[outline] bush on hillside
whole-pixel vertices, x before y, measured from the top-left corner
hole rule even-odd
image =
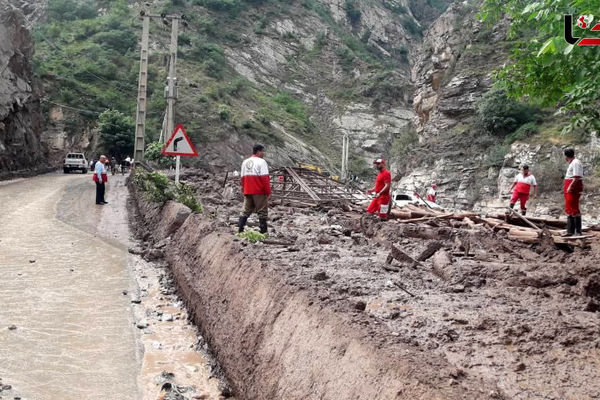
[[[479,104],[478,109],[478,118],[482,128],[495,136],[504,137],[515,131],[522,125],[534,120],[537,110],[533,107],[526,104],[520,103],[509,97],[504,89],[500,88],[494,88],[485,94]]]
[[[355,25],[356,24],[360,21],[361,17],[361,12],[359,8],[356,0],[345,0],[345,7],[344,7],[348,18],[351,23],[351,24]]]
[[[48,3],[48,15],[50,19],[60,21],[69,21],[79,19],[89,19],[96,18],[98,14],[96,5],[94,1],[87,0],[83,1],[71,0],[50,0]]]

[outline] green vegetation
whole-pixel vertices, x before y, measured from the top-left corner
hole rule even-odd
[[[509,33],[512,44],[512,63],[499,71],[496,79],[505,86],[509,95],[518,98],[536,99],[542,106],[557,107],[560,113],[570,117],[570,122],[562,132],[570,133],[578,129],[600,129],[600,92],[598,88],[600,84],[600,54],[595,46],[576,46],[568,44],[563,37],[564,27],[563,14],[571,13],[576,16],[597,14],[598,2],[594,0],[543,0],[532,2],[517,0],[485,0],[480,16],[485,22],[494,23],[500,20],[506,14],[512,22]],[[594,32],[574,27],[575,36],[594,36]]]
[[[204,210],[196,196],[196,192],[194,188],[184,183],[176,184],[165,175],[159,172],[146,173],[140,170],[135,172],[133,179],[134,184],[142,191],[146,194],[148,199],[153,202],[159,203],[163,203],[169,200],[173,200],[181,203],[189,207],[193,212],[200,213]]]
[[[133,153],[133,144],[135,127],[132,118],[126,116],[117,110],[108,109],[99,115],[98,122],[98,126],[102,145],[111,157],[123,158],[125,156]]]
[[[516,101],[508,96],[505,90],[500,88],[494,88],[485,94],[478,107],[478,117],[482,128],[493,135],[505,138],[524,124],[531,122],[535,119],[537,110],[533,107]],[[527,133],[523,130],[520,134]]]
[[[407,62],[407,49],[388,49],[393,57],[385,56],[370,44],[370,32],[356,29],[361,20],[363,3],[358,0],[345,0],[342,4],[354,28],[333,18],[328,6],[318,0],[166,0],[147,7],[151,13],[186,13],[189,26],[180,26],[178,56],[179,94],[176,119],[184,124],[194,143],[218,143],[232,135],[238,135],[272,145],[282,145],[287,134],[298,137],[329,155],[338,156],[330,138],[318,131],[313,118],[313,105],[305,102],[303,96],[283,88],[307,86],[307,93],[313,90],[309,85],[322,86],[327,93],[335,91],[335,99],[347,103],[367,99],[378,107],[389,107],[404,97],[401,75],[394,72],[399,62]],[[48,102],[63,105],[65,131],[73,134],[99,126],[99,116],[130,120],[135,114],[139,59],[139,38],[141,26],[136,7],[131,8],[128,0],[48,0],[49,18],[36,26],[36,72],[43,82]],[[281,40],[292,42],[300,50],[287,58],[287,63],[273,80],[277,85],[261,85],[241,77],[228,61],[230,51],[237,52],[252,44],[254,34],[274,35],[271,22],[291,17],[304,18],[318,16],[325,27],[317,36],[315,46],[310,49],[292,33],[281,34]],[[158,21],[151,21],[151,40],[155,45],[150,53],[146,128],[147,156],[159,166],[171,166],[172,158],[160,156],[161,145],[155,142],[161,129],[165,107],[164,86],[167,69],[166,58],[170,32]],[[100,151],[131,153],[131,143],[125,143],[117,134],[106,132]],[[333,86],[327,83],[322,71],[331,71],[330,60],[338,55],[333,67],[349,72],[359,70],[360,74],[346,73]],[[399,3],[385,2],[401,15],[406,11]],[[356,161],[356,171],[364,170],[365,166]],[[308,69],[315,72],[315,77],[306,75]]]
[[[163,147],[163,143],[158,141],[149,143],[146,147],[145,154],[145,159],[157,165],[162,168],[174,167],[175,165],[174,157],[166,156],[161,154]]]
[[[268,238],[268,235],[255,231],[249,230],[235,235],[251,243],[254,243],[261,242]]]
[[[54,0],[49,2],[48,7],[48,14],[49,18],[58,21],[70,21],[78,19],[89,19],[97,17],[97,9],[94,4],[87,2],[82,2],[75,0]]]
[[[351,23],[351,24],[355,25],[359,23],[361,18],[361,12],[359,8],[358,7],[358,1],[356,0],[345,0],[345,2],[344,7],[348,18]]]

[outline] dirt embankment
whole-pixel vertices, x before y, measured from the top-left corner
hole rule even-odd
[[[380,318],[368,311],[367,291],[353,288],[359,279],[382,269],[370,261],[377,249],[364,253],[370,246],[365,237],[360,238],[354,255],[353,238],[345,237],[342,259],[320,245],[314,247],[297,236],[274,232],[273,237],[296,242],[293,246],[250,245],[235,238],[227,221],[238,206],[235,200],[204,198],[208,211],[203,215],[193,214],[183,218],[187,212],[183,206],[169,203],[162,207],[149,203],[132,188],[132,193],[137,201],[137,234],[148,242],[167,241],[164,252],[189,311],[225,372],[239,399],[326,399],[337,400],[360,399],[497,399],[506,398],[493,382],[480,376],[472,376],[448,362],[441,354],[407,343]],[[285,218],[310,231],[307,216],[289,209],[275,210],[272,220],[280,221],[276,231],[285,231],[281,212],[292,212]],[[325,243],[330,235],[324,233],[320,240]],[[365,279],[364,288],[372,286],[369,279]],[[217,210],[217,203],[229,209]]]
[[[600,317],[600,245],[596,239],[567,253],[547,241],[531,245],[511,241],[504,232],[440,220],[415,223],[379,222],[329,204],[318,209],[280,204],[271,208],[270,244],[248,244],[231,235],[241,204],[235,183],[223,189],[219,177],[198,175],[184,178],[195,185],[205,207],[204,216],[192,215],[176,223],[177,207],[171,203],[161,209],[140,200],[141,230],[151,242],[172,235],[166,255],[191,312],[241,398],[256,399],[436,399],[567,399],[588,400],[600,398]],[[165,231],[156,230],[157,226],[171,227]]]

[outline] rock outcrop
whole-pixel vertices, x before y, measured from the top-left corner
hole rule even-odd
[[[417,190],[423,192],[434,180],[438,185],[438,190],[444,206],[458,208],[470,208],[480,199],[494,197],[497,193],[496,180],[498,171],[493,168],[488,169],[488,158],[489,141],[476,130],[476,119],[477,103],[493,84],[492,74],[507,58],[505,41],[507,25],[486,26],[476,18],[477,7],[471,3],[455,2],[428,27],[419,51],[412,52],[416,55],[412,61],[412,77],[415,87],[413,106],[416,115],[413,121],[419,135],[420,146],[412,159],[401,166],[399,173],[402,177],[398,188],[408,191]]]
[[[24,24],[25,20],[21,11],[8,4],[0,3],[0,178],[28,172],[45,166],[46,162],[43,147],[40,142],[40,136],[42,119],[39,95],[34,82],[33,61],[34,41]]]

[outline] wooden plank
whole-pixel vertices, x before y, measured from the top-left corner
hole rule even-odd
[[[527,224],[533,228],[537,231],[541,231],[541,230],[538,226],[534,224],[530,221],[524,216],[520,214],[513,209],[509,207],[507,207],[508,210],[519,218]]]

